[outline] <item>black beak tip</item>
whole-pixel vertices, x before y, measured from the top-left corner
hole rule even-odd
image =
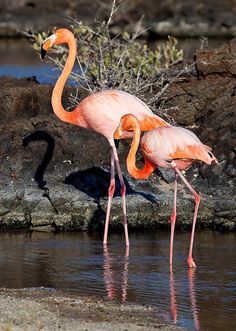
[[[41,46],[41,58],[43,61],[46,54],[48,52],[44,50],[43,46]]]

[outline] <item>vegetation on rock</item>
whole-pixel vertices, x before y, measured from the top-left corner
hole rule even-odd
[[[112,35],[110,27],[113,15],[118,8],[115,0],[114,0],[111,12],[107,22],[96,22],[93,27],[74,20],[71,25],[71,29],[78,41],[79,54],[77,58],[77,64],[71,74],[77,86],[82,87],[90,93],[94,93],[102,90],[114,88],[123,90],[133,94],[139,97],[150,106],[154,106],[160,95],[166,88],[166,73],[169,68],[183,59],[183,51],[177,47],[177,39],[170,35],[166,41],[161,43],[153,50],[144,41],[139,39],[140,33],[140,21],[136,27],[136,31],[132,33],[125,31],[119,35]],[[67,47],[59,45],[55,50],[56,54],[52,60],[61,70],[66,60],[68,52]],[[33,47],[39,52],[42,41],[52,32],[44,32],[32,35],[34,42]],[[77,94],[71,98],[73,108],[79,102]],[[153,93],[154,88],[156,92],[155,96]]]

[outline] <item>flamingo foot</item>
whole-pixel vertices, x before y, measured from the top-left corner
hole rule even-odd
[[[196,268],[196,265],[192,257],[190,256],[189,256],[187,261],[189,266],[189,268]]]

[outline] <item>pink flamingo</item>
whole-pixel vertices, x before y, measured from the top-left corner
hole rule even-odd
[[[139,121],[134,115],[129,114],[123,116],[119,126],[114,134],[114,138],[117,139],[122,136],[124,131],[134,131],[134,135],[130,150],[127,159],[127,168],[129,173],[136,179],[147,179],[153,171],[158,167],[172,168],[175,172],[174,203],[171,219],[170,257],[170,265],[172,265],[173,247],[174,231],[175,227],[176,213],[177,185],[177,177],[179,176],[194,196],[195,200],[195,208],[192,229],[188,259],[188,263],[189,267],[197,267],[192,257],[192,254],[195,228],[199,204],[200,202],[200,196],[193,188],[180,171],[189,168],[197,159],[210,165],[213,162],[218,163],[217,160],[211,152],[211,148],[203,144],[194,133],[184,128],[172,126],[165,126],[157,128],[145,133],[141,140],[141,148],[144,156],[145,164],[143,169],[137,169],[135,157],[139,145],[141,132]]]
[[[116,166],[121,187],[122,204],[124,220],[124,228],[126,245],[129,246],[128,229],[126,217],[126,202],[125,200],[126,190],[119,163],[118,156],[114,141],[113,136],[122,116],[129,113],[134,114],[140,122],[141,130],[146,131],[150,130],[156,127],[168,125],[169,124],[153,113],[146,104],[136,97],[129,94],[123,91],[111,90],[96,93],[87,97],[71,112],[67,112],[63,107],[61,101],[62,93],[67,79],[73,67],[77,52],[76,45],[76,41],[72,32],[67,29],[62,28],[57,30],[53,34],[43,41],[41,48],[41,57],[43,58],[48,50],[54,45],[67,44],[69,48],[69,54],[63,70],[54,87],[51,100],[53,110],[57,117],[61,120],[84,128],[91,129],[106,137],[111,147],[111,177],[108,192],[108,201],[104,232],[103,244],[107,244],[108,228],[110,215],[110,211],[115,188],[115,166]],[[132,137],[132,134],[126,133],[122,138]]]

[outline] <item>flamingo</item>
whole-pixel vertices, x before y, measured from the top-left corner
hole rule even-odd
[[[63,108],[61,100],[63,90],[68,77],[73,67],[77,53],[75,37],[71,31],[64,28],[57,30],[50,36],[44,40],[41,46],[41,57],[43,59],[48,50],[54,45],[67,44],[69,48],[69,54],[63,70],[54,87],[51,100],[53,110],[56,116],[62,121],[82,127],[87,129],[91,129],[107,138],[111,148],[111,174],[110,183],[108,191],[108,200],[104,230],[103,244],[107,245],[108,228],[110,215],[110,211],[115,188],[115,168],[116,166],[121,188],[122,204],[125,239],[126,245],[129,246],[128,229],[126,215],[126,189],[120,167],[117,151],[114,140],[113,135],[119,123],[122,116],[129,113],[134,114],[140,122],[141,130],[146,131],[150,130],[156,127],[169,125],[168,123],[158,116],[153,113],[146,104],[136,97],[123,91],[117,90],[108,90],[96,93],[89,96],[82,100],[76,108],[72,111],[68,112]],[[121,138],[127,138],[132,137],[132,134],[127,133]]]
[[[136,153],[139,145],[141,133],[139,121],[133,114],[127,114],[122,117],[119,125],[114,134],[114,139],[119,139],[122,135],[124,131],[134,131],[134,134],[131,146],[127,159],[127,168],[129,173],[136,179],[147,179],[157,167],[172,168],[175,172],[174,199],[173,209],[171,217],[170,257],[170,266],[172,266],[173,248],[174,233],[176,217],[177,182],[178,175],[179,176],[195,198],[195,206],[192,229],[190,243],[188,258],[187,260],[189,267],[193,268],[197,267],[192,257],[195,228],[200,199],[200,195],[196,192],[184,176],[181,171],[190,167],[195,161],[200,160],[210,165],[212,162],[219,163],[215,157],[211,152],[211,147],[203,144],[194,133],[184,128],[173,126],[168,126],[156,128],[144,134],[141,140],[141,147],[145,162],[143,169],[136,168]]]

